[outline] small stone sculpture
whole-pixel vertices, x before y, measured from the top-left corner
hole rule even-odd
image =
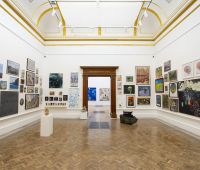
[[[46,107],[44,111],[44,113],[46,116],[49,115],[49,109]]]

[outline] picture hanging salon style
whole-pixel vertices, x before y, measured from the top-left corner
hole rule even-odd
[[[129,108],[134,108],[135,106],[135,96],[133,95],[127,95],[126,98],[126,107]]]
[[[136,66],[136,84],[139,85],[149,85],[150,83],[150,66]]]

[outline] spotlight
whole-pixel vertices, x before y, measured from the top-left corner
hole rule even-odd
[[[144,12],[144,17],[147,18],[148,16],[148,14],[146,10]]]
[[[53,7],[52,14],[50,15],[54,16],[56,13],[55,9]]]

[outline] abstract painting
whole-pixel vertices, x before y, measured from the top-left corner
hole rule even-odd
[[[182,82],[180,88],[178,89],[179,105],[179,112],[184,113],[186,114],[195,116],[200,117],[200,79],[195,79],[193,80],[188,80],[183,83]]]
[[[26,73],[26,85],[29,86],[34,86],[35,84],[35,73],[28,71]]]
[[[88,87],[88,101],[96,101],[96,88],[92,87]]]
[[[27,58],[27,70],[33,71],[34,73],[35,69],[35,61],[31,60],[32,59]]]
[[[10,89],[14,90],[18,90],[19,86],[19,78],[15,77],[10,77],[10,87],[9,85]]]
[[[0,63],[0,78],[4,77],[3,76],[3,64]]]
[[[63,86],[63,74],[61,73],[50,73],[49,78],[49,88],[62,88]]]
[[[161,95],[156,95],[156,106],[161,107]]]
[[[177,98],[178,96],[177,83],[170,83],[169,86],[169,95],[170,97],[174,97]]]
[[[7,81],[0,81],[0,90],[6,90],[7,88]]]
[[[138,86],[138,96],[150,96],[151,94],[151,86]]]
[[[25,108],[26,110],[39,107],[39,95],[37,94],[26,94],[25,97]]]
[[[14,76],[19,76],[19,74],[20,64],[17,63],[13,61],[7,60],[7,74],[16,75]]]
[[[124,85],[124,94],[135,94],[135,85]]]
[[[71,85],[69,86],[74,87],[78,87],[78,72],[72,72],[71,74],[70,83]]]
[[[137,105],[150,105],[150,98],[143,98],[139,97],[141,98],[137,98]]]
[[[129,108],[134,108],[135,106],[135,96],[133,95],[127,95],[126,98],[126,107]]]
[[[156,79],[155,82],[155,92],[158,93],[164,93],[164,79],[162,78],[158,79]]]
[[[126,82],[129,83],[133,83],[133,76],[126,76]]]
[[[163,94],[162,97],[162,108],[165,109],[169,109],[169,96],[165,94]]]
[[[167,74],[169,74],[169,81],[172,82],[177,81],[177,70],[172,70],[174,71],[171,71]]]
[[[156,77],[157,79],[162,77],[162,66],[161,66],[157,68],[156,69]]]
[[[69,104],[69,108],[78,108],[79,106],[79,88],[69,88],[69,96],[68,100]]]
[[[194,66],[193,62],[189,62],[191,63],[184,64],[182,67],[183,79],[192,78],[194,75]]]
[[[110,88],[100,88],[99,91],[99,100],[102,101],[110,101]]]
[[[196,76],[200,76],[200,60],[196,60],[194,63],[194,75]]]
[[[169,107],[170,111],[177,112],[179,112],[179,99],[169,98]]]
[[[150,67],[148,66],[136,66],[136,84],[139,85],[149,85],[150,83]]]
[[[164,62],[164,72],[170,71],[171,69],[171,60],[167,60],[169,61]]]

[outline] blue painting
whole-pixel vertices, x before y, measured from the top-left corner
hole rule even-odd
[[[90,87],[88,89],[88,101],[96,101],[96,88]]]
[[[19,84],[19,78],[15,77],[10,77],[10,89],[17,90],[18,90]]]
[[[138,96],[151,96],[151,86],[138,86]]]
[[[4,77],[3,76],[3,64],[0,63],[0,78]]]

